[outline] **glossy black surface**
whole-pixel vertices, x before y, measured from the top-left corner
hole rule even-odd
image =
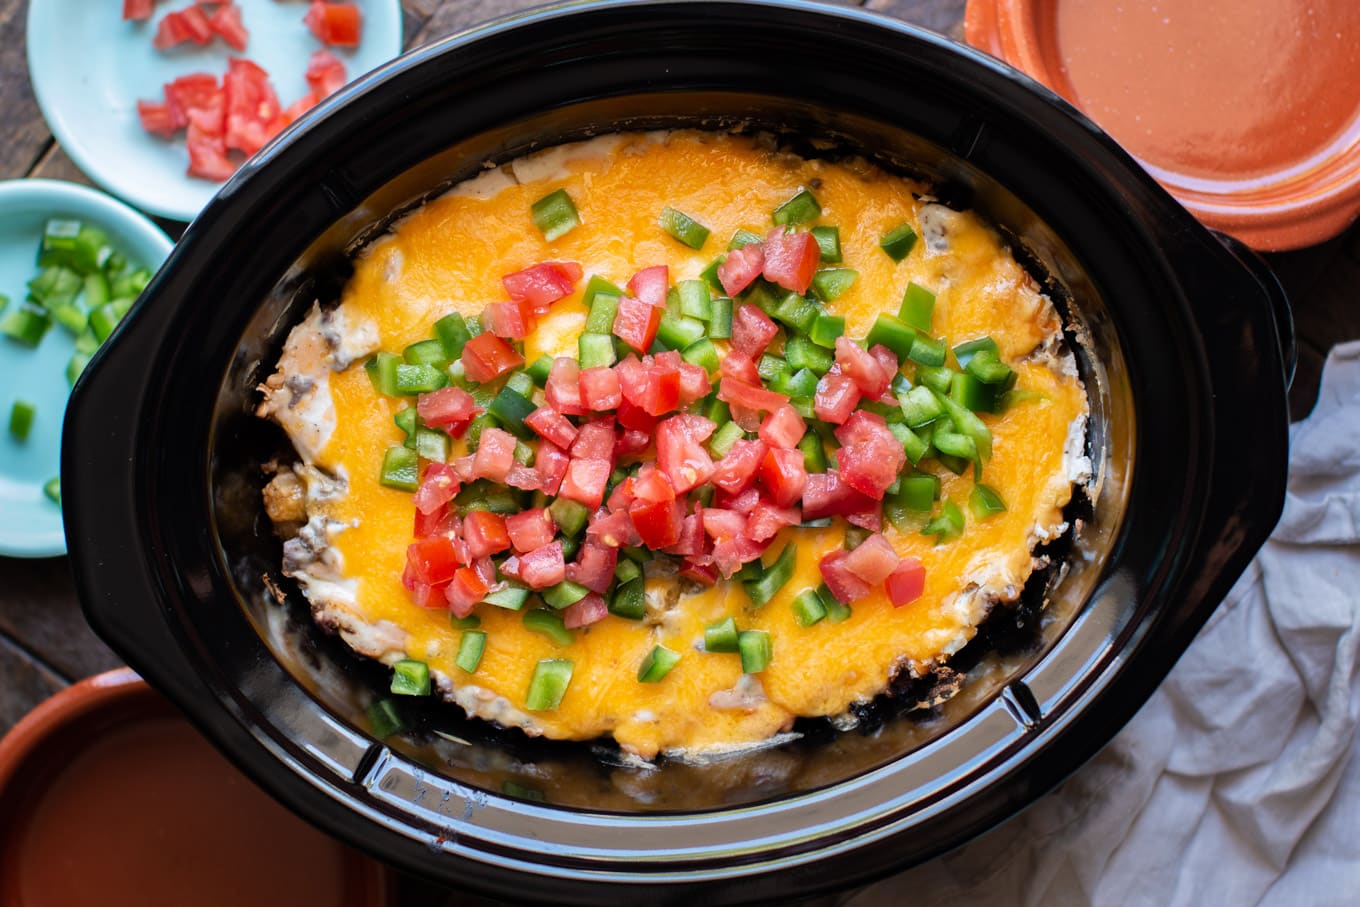
[[[1287,302],[1259,260],[1207,233],[1104,135],[1051,94],[994,60],[925,32],[862,12],[791,3],[641,3],[532,13],[418,50],[347,89],[247,165],[194,223],[144,298],[74,391],[62,450],[68,540],[85,610],[95,629],[260,783],[313,822],[408,870],[505,895],[585,903],[620,900],[729,902],[838,889],[936,854],[1010,815],[1081,764],[1124,724],[1164,675],[1274,525],[1284,494],[1287,414],[1284,394],[1294,351]],[[824,138],[934,181],[947,201],[976,208],[1010,234],[1086,335],[1084,373],[1093,394],[1092,442],[1103,487],[1035,648],[991,665],[992,696],[973,696],[928,728],[895,719],[872,733],[829,735],[739,763],[626,770],[588,747],[537,744],[441,713],[423,723],[467,742],[423,734],[388,747],[366,735],[363,708],[381,688],[382,672],[361,664],[292,613],[265,604],[260,574],[277,569],[278,549],[259,505],[260,463],[281,449],[279,436],[250,414],[283,336],[314,298],[333,299],[346,273],[345,256],[391,213],[480,168],[537,146],[615,129],[737,122]],[[538,778],[549,803],[524,803],[502,795],[500,784]]]

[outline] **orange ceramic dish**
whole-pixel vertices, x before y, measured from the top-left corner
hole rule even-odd
[[[1032,75],[1082,109],[1113,136],[1201,221],[1263,250],[1292,249],[1320,242],[1338,234],[1360,215],[1360,8],[1351,0],[1248,0],[1232,3],[1180,0],[1140,3],[1115,0],[969,0],[966,21],[966,40]]]
[[[0,740],[0,902],[10,907],[79,907],[168,904],[332,907],[381,907],[389,902],[385,869],[316,831],[259,791],[204,740],[171,706],[128,669],[105,673],[70,687],[43,703]]]

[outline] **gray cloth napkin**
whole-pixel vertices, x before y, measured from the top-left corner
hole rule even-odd
[[[959,905],[978,907],[1021,905],[1156,905],[1360,905],[1360,759],[1354,758],[1360,713],[1360,351],[1359,342],[1336,347],[1327,360],[1317,407],[1307,419],[1292,426],[1290,479],[1285,511],[1271,538],[1156,693],[1111,744],[1061,786],[1013,820],[940,859],[875,884],[848,901],[853,907]]]

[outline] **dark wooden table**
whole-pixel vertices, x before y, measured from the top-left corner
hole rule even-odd
[[[65,559],[28,561],[0,558],[0,736],[37,703],[73,681],[120,665],[119,659],[91,633],[82,618]],[[1295,420],[1307,414],[1316,399],[1318,378],[1326,351],[1337,342],[1360,337],[1360,228],[1358,224],[1336,239],[1308,249],[1268,257],[1293,299],[1300,345],[1299,370],[1290,396]],[[39,177],[89,182],[57,144],[39,113],[26,73],[25,25],[28,0],[0,0],[0,119],[5,140],[0,142],[0,179]],[[407,46],[414,47],[496,16],[539,4],[534,0],[403,0]],[[960,38],[964,0],[862,0],[856,4]],[[468,896],[447,897],[413,880],[402,880],[401,903],[429,907],[443,902],[469,904]],[[184,226],[166,223],[173,236]]]

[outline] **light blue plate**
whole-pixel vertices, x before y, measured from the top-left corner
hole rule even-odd
[[[0,335],[0,556],[47,557],[66,553],[60,508],[43,494],[43,485],[58,474],[63,415],[70,390],[65,371],[74,351],[74,339],[66,330],[54,324],[35,350]],[[9,298],[6,314],[25,300],[27,282],[37,274],[36,258],[46,222],[52,218],[77,219],[105,230],[114,246],[133,263],[156,271],[174,245],[166,234],[139,213],[100,192],[77,184],[43,180],[0,181],[0,293]],[[35,404],[38,413],[27,440],[18,442],[8,431],[11,408],[16,398]]]
[[[237,0],[249,38],[245,54],[237,54],[218,38],[206,47],[188,43],[160,52],[150,44],[165,13],[186,8],[190,0],[157,3],[152,18],[144,22],[122,21],[119,0],[31,0],[28,10],[27,45],[30,76],[40,108],[63,149],[93,181],[141,209],[173,220],[192,221],[221,185],[187,176],[188,157],[183,133],[169,141],[143,131],[136,110],[137,99],[162,101],[164,84],[192,72],[207,72],[221,78],[230,56],[242,56],[265,68],[284,108],[309,92],[304,76],[310,55],[322,46],[302,22],[308,4],[275,0]],[[391,60],[402,51],[402,21],[399,0],[358,0],[363,16],[362,41],[357,49],[330,48],[343,63],[351,80]]]

